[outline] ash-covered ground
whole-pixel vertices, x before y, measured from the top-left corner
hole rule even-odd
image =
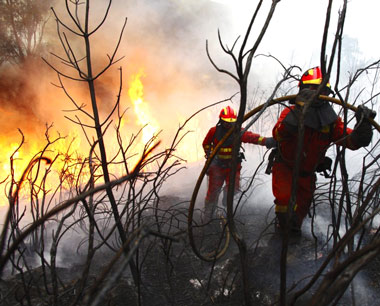
[[[214,262],[206,262],[199,259],[190,248],[187,227],[188,200],[177,197],[166,196],[161,199],[161,220],[168,218],[161,230],[163,234],[175,237],[177,241],[172,241],[162,238],[146,238],[140,246],[138,264],[141,276],[140,291],[140,302],[128,266],[123,265],[122,259],[114,266],[113,270],[95,293],[98,298],[92,305],[145,305],[149,306],[176,305],[190,306],[194,305],[244,305],[244,296],[242,286],[240,256],[235,242],[231,238],[228,249],[224,256]],[[278,303],[280,288],[280,262],[282,238],[274,229],[273,219],[274,215],[272,210],[246,205],[237,211],[236,218],[237,227],[248,245],[248,271],[252,305],[274,305]],[[316,234],[317,240],[311,235],[309,218],[302,227],[303,233],[301,237],[291,238],[287,258],[287,285],[290,295],[305,285],[315,273],[330,251],[329,246],[325,244],[322,232]],[[1,305],[21,305],[25,291],[24,284],[28,284],[31,305],[45,305],[52,301],[49,272],[37,267],[22,275],[18,273],[1,281]],[[377,305],[380,296],[379,292],[380,260],[376,259],[359,273],[336,305],[355,305],[368,306]],[[66,250],[60,262],[67,262],[58,271],[60,281],[67,290],[61,290],[58,305],[72,305],[76,295],[76,289],[83,275],[85,257],[84,253]],[[195,241],[203,251],[211,249],[221,231],[220,221],[216,220],[210,224],[194,230]],[[104,248],[96,253],[92,263],[86,286],[91,288],[116,253]],[[315,290],[316,285],[298,300],[296,305],[308,305],[310,298]],[[154,230],[156,217],[147,210],[143,221]],[[201,215],[196,211],[194,217],[195,224],[200,221]],[[119,271],[121,276],[113,278]],[[83,301],[78,305],[88,305]]]

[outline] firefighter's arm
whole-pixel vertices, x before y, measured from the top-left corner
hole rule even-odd
[[[203,141],[202,145],[205,153],[205,158],[207,158],[210,156],[212,149],[212,144],[216,128],[214,127],[210,129],[207,134]]]
[[[355,150],[369,145],[370,141],[371,143],[373,133],[371,124],[368,119],[371,118],[373,119],[376,115],[376,113],[370,109],[360,104],[355,115],[357,123],[356,124],[354,130],[346,128],[346,135],[348,135],[347,140],[337,141],[337,145],[344,145],[351,150]],[[338,117],[337,123],[334,130],[334,134],[337,133],[338,137],[334,135],[336,139],[337,138],[342,137],[344,133],[344,125],[341,119]]]
[[[271,148],[276,146],[277,142],[271,137],[264,137],[258,134],[248,131],[246,131],[242,136],[241,141],[244,143],[250,143],[265,146],[268,148]]]
[[[272,132],[274,140],[276,140],[278,142],[288,138],[293,138],[294,136],[283,122],[283,121],[289,113],[293,107],[289,108],[286,108],[282,111],[278,120],[274,127]]]
[[[352,140],[352,129],[348,128],[344,129],[344,124],[339,116],[335,124],[333,134],[333,141],[338,145],[343,146],[349,149],[354,150],[358,149],[359,148]]]

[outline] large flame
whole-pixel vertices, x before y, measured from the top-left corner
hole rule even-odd
[[[81,141],[82,130],[73,126],[70,133],[63,138],[50,144],[43,156],[54,161],[50,169],[49,180],[45,186],[45,190],[54,190],[59,186],[67,190],[71,186],[85,184],[89,177],[88,165],[83,164],[88,157],[87,141]],[[138,160],[144,150],[148,150],[159,140],[155,138],[161,129],[160,121],[168,126],[179,127],[185,122],[186,118],[182,113],[168,112],[168,116],[161,117],[153,111],[153,105],[144,100],[143,71],[132,76],[128,91],[129,99],[134,111],[136,122],[132,123],[133,128],[141,129],[141,138],[136,138],[132,151],[128,152],[128,159],[129,167],[133,167]],[[37,157],[46,145],[46,137],[41,133],[25,133],[25,143],[20,147],[21,138],[16,135],[9,137],[9,135],[0,137],[0,167],[1,171],[0,182],[2,189],[0,196],[0,205],[7,205],[7,195],[11,181],[18,182],[31,160]],[[179,157],[187,162],[194,162],[203,158],[199,128],[197,119],[193,118],[185,126],[177,140],[182,139],[178,144],[174,153],[175,158]],[[173,129],[159,136],[163,146],[170,146],[177,130]],[[107,140],[107,150],[118,152],[118,144],[112,135]],[[116,176],[122,175],[124,171],[116,161],[111,167],[110,171]],[[45,170],[51,165],[43,165],[38,175],[41,179]],[[131,130],[122,128],[123,132],[127,133]],[[28,191],[26,187],[24,195],[28,196]],[[52,135],[48,135],[50,140],[55,139]],[[10,130],[18,128],[10,126]],[[184,133],[186,135],[182,140]]]
[[[144,87],[141,79],[145,76],[143,72],[139,72],[131,78],[130,86],[128,92],[131,101],[134,107],[134,111],[137,118],[137,125],[143,128],[142,133],[142,145],[145,145],[155,137],[160,130],[160,125],[158,121],[158,116],[153,116],[148,102],[144,100]],[[182,135],[187,131],[189,132],[176,148],[175,155],[189,162],[193,162],[198,161],[203,154],[200,154],[198,149],[200,146],[200,140],[198,136],[198,119],[193,119],[188,122],[182,131]],[[172,115],[159,119],[171,122],[173,126],[180,126],[187,120],[179,113],[176,117]],[[174,137],[173,132],[169,137]],[[170,143],[170,139],[168,139],[168,143]],[[150,143],[149,147],[153,145]]]
[[[11,182],[19,184],[23,173],[28,167],[31,160],[42,157],[55,161],[50,171],[49,178],[44,183],[44,190],[53,190],[59,186],[63,188],[69,189],[71,185],[76,183],[74,178],[78,178],[78,172],[79,166],[75,167],[82,158],[76,152],[81,152],[80,147],[80,140],[75,130],[66,137],[56,136],[48,147],[42,136],[25,135],[25,139],[32,138],[32,141],[27,141],[21,144],[21,137],[19,142],[11,142],[7,139],[1,138],[2,147],[0,145],[0,165],[2,176],[0,180],[6,187],[4,191],[0,195],[0,207],[8,204],[7,196],[9,196],[8,192]],[[50,166],[43,163],[40,166],[34,165],[27,174],[26,179],[32,179],[36,186],[40,186],[45,174],[45,169]],[[21,198],[29,192],[28,187],[19,194]],[[33,191],[37,196],[43,192],[43,189],[37,189]],[[81,178],[86,177],[85,173],[89,176],[87,168],[81,174]],[[28,185],[24,182],[23,186]]]
[[[159,125],[156,119],[152,115],[148,103],[144,101],[144,97],[143,86],[141,79],[144,73],[140,72],[132,77],[132,79],[128,93],[133,105],[134,105],[134,110],[137,117],[137,124],[143,128],[142,133],[142,140],[144,144],[148,143],[159,131]]]

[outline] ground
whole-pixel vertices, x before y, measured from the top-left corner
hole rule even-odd
[[[214,262],[206,262],[199,259],[191,249],[186,231],[187,225],[186,221],[188,202],[176,197],[166,197],[161,205],[168,210],[174,203],[176,208],[176,225],[173,229],[165,228],[170,233],[177,233],[178,242],[169,243],[166,239],[146,239],[140,249],[141,285],[141,304],[146,306],[171,305],[181,306],[204,305],[244,305],[244,299],[241,280],[241,267],[238,249],[232,238],[223,257]],[[253,305],[274,305],[278,302],[280,283],[280,267],[279,263],[282,241],[280,234],[274,230],[273,215],[267,210],[248,206],[238,211],[236,220],[238,227],[248,246],[248,267],[249,283]],[[301,237],[293,237],[290,242],[287,259],[287,286],[290,290],[289,294],[293,293],[304,285],[320,266],[329,251],[328,246],[322,247],[324,240],[316,241],[310,232],[310,221],[306,219]],[[373,306],[379,298],[380,259],[377,258],[362,271],[357,276],[337,305],[350,305]],[[137,294],[127,265],[118,279],[108,278],[101,288],[109,288],[99,300],[99,305],[138,305]],[[84,267],[81,264],[82,257],[75,254],[76,261],[58,270],[61,281],[66,284],[66,290],[60,290],[59,305],[70,305],[74,299]],[[51,280],[43,278],[43,270],[39,267],[23,275],[27,279],[25,283],[30,284],[30,297],[31,305],[50,305],[53,298],[46,293],[51,291]],[[21,274],[1,280],[0,287],[2,305],[22,305],[17,301],[24,297],[24,304],[27,306]],[[100,274],[115,254],[106,250],[100,250],[95,256],[88,279],[88,289],[95,283]],[[216,238],[208,234],[220,231],[220,221],[216,220],[206,227],[195,231],[195,239],[203,250],[212,249],[207,243],[211,245]],[[310,295],[315,289],[297,301],[296,305],[308,305]],[[120,260],[113,270],[113,276],[124,266]],[[145,220],[148,224],[155,219],[148,215]],[[199,221],[200,215],[196,211],[194,220]],[[204,239],[203,234],[209,235]],[[99,289],[94,296],[100,293]]]

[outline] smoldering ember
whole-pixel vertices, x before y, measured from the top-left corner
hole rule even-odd
[[[189,0],[185,1],[111,0],[103,1],[79,0],[13,0],[0,2],[0,84],[1,168],[0,305],[147,305],[281,305],[378,305],[380,296],[379,139],[379,43],[371,34],[379,28],[377,14],[380,4],[374,0],[359,3],[345,0],[325,1],[280,0],[266,1]]]

